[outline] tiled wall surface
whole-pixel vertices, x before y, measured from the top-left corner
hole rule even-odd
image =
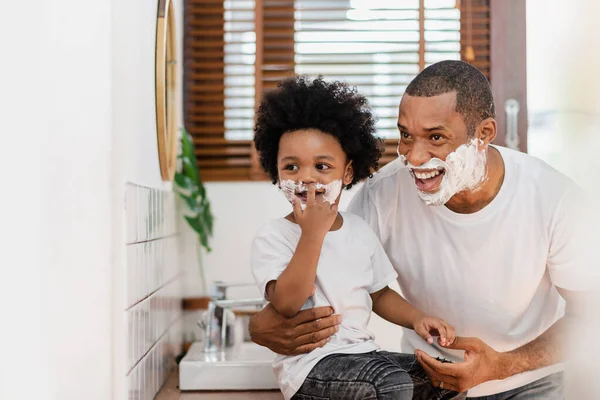
[[[182,276],[177,257],[177,246],[179,238],[176,226],[175,194],[171,192],[127,183],[125,204],[127,220],[127,270],[125,286],[126,302],[123,306],[127,321],[127,351],[126,364],[128,393],[127,398],[135,400],[151,400],[161,387],[174,363],[174,358],[181,350],[181,282]]]

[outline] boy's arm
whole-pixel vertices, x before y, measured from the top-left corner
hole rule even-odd
[[[410,329],[414,329],[414,323],[425,316],[423,313],[410,304],[402,297],[398,293],[386,286],[386,287],[376,292],[371,294],[373,305],[373,311],[382,318],[397,325]]]
[[[301,236],[291,261],[276,280],[268,283],[266,289],[267,296],[276,310],[281,314],[287,317],[292,317],[298,313],[305,302],[311,296],[316,274],[317,267],[324,239],[335,220],[337,215],[338,204],[331,205],[322,198],[316,199],[316,189],[314,184],[309,184],[305,211],[301,209],[300,201],[294,196],[293,201],[294,217],[301,228]]]
[[[321,252],[324,236],[319,234],[303,233],[301,236],[291,261],[276,281],[269,282],[266,288],[266,292],[269,300],[276,311],[286,317],[290,318],[297,314],[308,298],[312,295],[318,262]]]
[[[376,314],[390,322],[415,331],[420,336],[430,344],[434,342],[432,335],[439,336],[438,343],[442,346],[447,346],[455,341],[455,331],[453,327],[441,319],[434,317],[428,316],[409,303],[395,291],[386,286],[381,290],[371,294],[373,305],[373,310]]]

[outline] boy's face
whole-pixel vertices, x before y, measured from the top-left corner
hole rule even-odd
[[[347,161],[347,157],[340,144],[335,137],[315,129],[307,129],[285,133],[280,139],[277,159],[278,175],[280,181],[290,180],[296,183],[313,184],[319,183],[327,185],[340,179],[344,185],[352,184],[353,174],[352,164]],[[316,193],[321,197],[326,190],[322,188],[317,188]],[[306,193],[295,193],[302,201]]]

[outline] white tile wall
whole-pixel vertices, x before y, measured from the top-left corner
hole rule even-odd
[[[127,184],[126,191],[127,249],[126,294],[123,308],[127,322],[127,351],[126,362],[128,399],[147,400],[154,398],[174,364],[175,356],[181,352],[181,289],[182,273],[176,252],[179,236],[176,227],[175,193],[168,191],[145,187],[134,184]]]

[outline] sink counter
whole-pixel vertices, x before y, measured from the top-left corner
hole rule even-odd
[[[157,395],[154,400],[254,400],[283,400],[283,395],[278,391],[219,391],[181,392],[178,387],[178,382],[179,372],[176,368],[170,375],[168,379]]]

